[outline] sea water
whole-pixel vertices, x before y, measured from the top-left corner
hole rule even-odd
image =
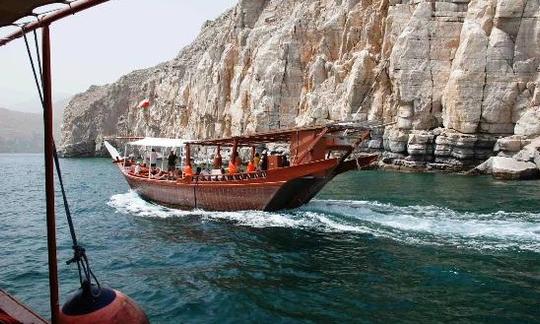
[[[501,322],[538,322],[540,318],[540,181],[504,182],[490,178],[435,174],[406,174],[371,171],[347,173],[336,178],[309,204],[296,210],[276,212],[247,211],[237,212],[179,211],[146,202],[130,191],[116,167],[107,159],[66,159],[61,162],[79,240],[85,247],[94,271],[102,283],[122,291],[140,303],[153,323],[304,322],[432,322],[446,321]],[[43,161],[42,155],[0,155],[0,286],[45,316],[49,316]],[[62,302],[78,285],[76,266],[64,264],[71,256],[71,244],[61,203],[57,207],[59,275]]]

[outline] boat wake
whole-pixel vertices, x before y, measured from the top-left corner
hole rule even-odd
[[[276,227],[301,229],[310,231],[367,234],[408,244],[445,245],[465,248],[497,250],[516,249],[540,252],[540,214],[532,213],[522,213],[500,212],[483,214],[468,212],[459,212],[436,206],[399,206],[369,201],[316,200],[299,209],[280,212],[246,211],[234,212],[212,212],[200,210],[186,211],[172,209],[150,203],[142,199],[135,193],[131,191],[127,193],[112,196],[107,204],[121,213],[142,217],[186,217],[195,216],[208,221],[225,221],[240,226],[246,226],[258,228]]]

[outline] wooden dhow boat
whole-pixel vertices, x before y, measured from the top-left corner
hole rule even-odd
[[[200,209],[214,211],[259,210],[270,211],[295,208],[307,203],[331,180],[340,173],[365,167],[377,160],[377,154],[353,158],[353,153],[363,141],[369,138],[371,129],[385,126],[372,123],[335,123],[321,126],[298,128],[226,138],[195,141],[176,139],[143,138],[127,144],[123,158],[109,142],[104,142],[107,149],[131,188],[144,199],[175,208],[186,209]],[[169,177],[164,171],[135,166],[126,153],[129,146],[143,147],[147,150],[154,148],[168,149],[180,149],[184,151],[183,166],[193,167],[192,151],[194,147],[205,148],[213,147],[219,157],[222,150],[230,151],[230,160],[236,161],[239,149],[249,149],[253,158],[261,148],[269,144],[288,146],[289,163],[283,154],[269,155],[267,166],[252,172],[221,173],[218,169],[206,174],[185,174],[176,178]]]

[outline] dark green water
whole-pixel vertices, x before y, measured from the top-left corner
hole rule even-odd
[[[107,159],[62,160],[79,237],[87,249],[96,273],[101,280],[135,299],[155,323],[306,322],[540,322],[540,182],[499,182],[487,177],[473,178],[447,175],[386,173],[373,171],[349,173],[336,179],[313,202],[298,210],[278,213],[250,212],[219,213],[199,211],[188,212],[172,210],[147,203],[129,191],[118,171]],[[48,317],[48,299],[42,157],[38,155],[0,155],[0,165],[14,165],[18,168],[1,169],[0,186],[1,207],[0,214],[0,287],[12,293],[41,313]],[[71,252],[64,215],[59,211],[59,264],[62,300],[77,287],[76,267],[64,265]]]

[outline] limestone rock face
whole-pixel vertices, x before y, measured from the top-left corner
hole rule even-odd
[[[128,136],[154,136],[196,138],[220,137],[295,126],[347,120],[397,122],[371,140],[366,149],[384,149],[409,162],[434,163],[458,163],[489,158],[497,137],[513,135],[531,136],[540,134],[540,2],[535,0],[241,0],[236,6],[213,21],[205,23],[199,36],[172,60],[151,68],[130,73],[113,84],[92,87],[72,100],[66,109],[62,131],[62,149],[67,156],[100,155],[102,138],[107,135]],[[151,103],[148,109],[137,108],[138,103],[147,97]]]

